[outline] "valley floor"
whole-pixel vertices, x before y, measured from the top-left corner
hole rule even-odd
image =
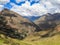
[[[34,36],[30,36],[26,38],[23,40],[14,39],[7,37],[9,38],[5,38],[5,36],[4,35],[0,35],[3,37],[0,37],[0,45],[60,45],[60,35],[56,35],[52,37],[42,38]]]

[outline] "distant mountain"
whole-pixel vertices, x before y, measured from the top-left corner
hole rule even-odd
[[[34,21],[36,25],[38,25],[40,29],[43,31],[46,31],[47,33],[42,35],[42,37],[50,36],[49,35],[52,36],[52,35],[55,35],[56,33],[60,32],[60,13],[54,13],[54,14],[50,14],[50,13],[46,14],[42,16],[37,20]],[[48,32],[47,32],[48,31]]]
[[[40,28],[44,29],[42,28],[46,28],[50,27],[48,28],[53,27],[51,26],[55,24],[56,25],[60,24],[60,13],[51,14],[47,13],[49,14],[46,14],[40,17],[38,20],[34,21],[35,23],[36,24],[40,26]]]
[[[34,21],[40,18],[40,16],[24,16],[22,17],[27,18],[31,21]]]

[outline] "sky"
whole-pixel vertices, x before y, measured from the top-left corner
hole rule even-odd
[[[41,16],[48,13],[54,14],[52,13],[60,13],[60,0],[0,0],[0,11],[5,8],[6,8],[13,11],[18,13],[19,14],[23,16]]]

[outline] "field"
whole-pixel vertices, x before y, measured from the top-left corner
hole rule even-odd
[[[4,38],[4,36],[2,36],[3,38],[0,37],[0,45],[60,45],[60,35],[56,35],[52,37],[42,38],[34,36],[30,36],[26,38],[23,40],[14,39],[7,37],[9,38]]]

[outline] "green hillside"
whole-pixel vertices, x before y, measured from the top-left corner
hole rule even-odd
[[[27,37],[26,39],[22,40],[15,39],[11,38],[7,37],[9,38],[4,38],[4,35],[0,35],[0,45],[60,45],[60,35],[56,35],[52,37],[44,38],[34,37],[36,36]],[[2,36],[2,37],[1,38],[1,36]]]

